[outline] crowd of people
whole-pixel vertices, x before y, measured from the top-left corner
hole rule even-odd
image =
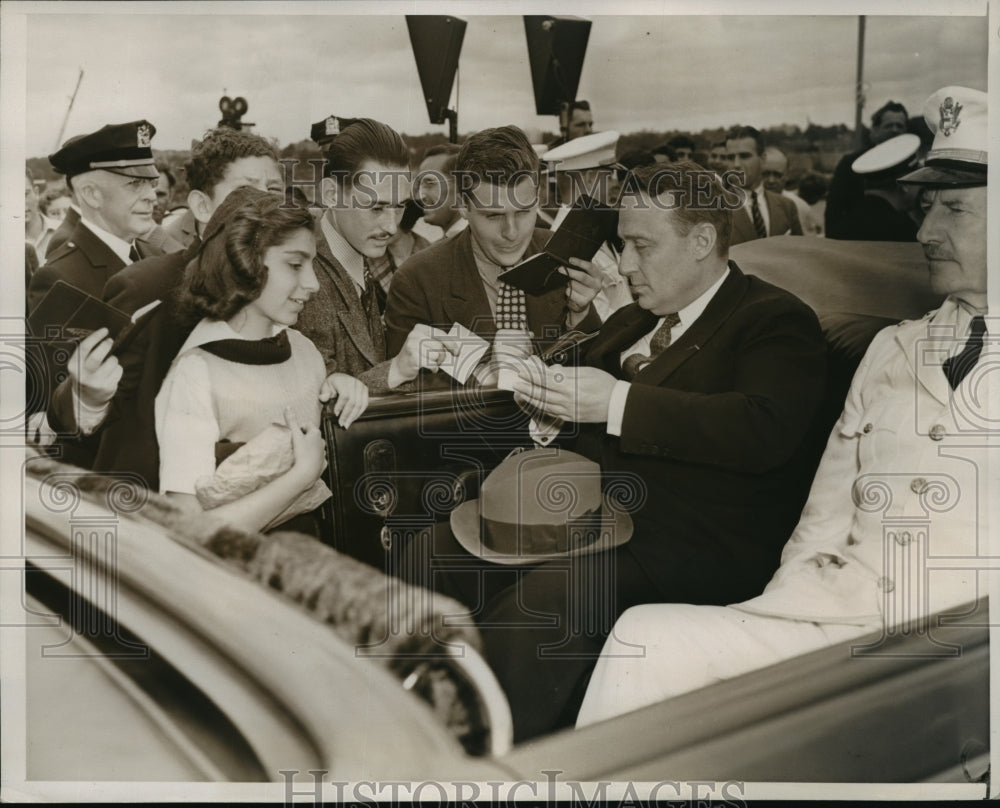
[[[751,126],[737,126],[706,152],[682,135],[649,152],[618,153],[618,134],[596,131],[590,104],[575,102],[562,138],[544,148],[510,124],[472,133],[459,145],[433,147],[414,165],[403,136],[374,118],[330,119],[317,125],[325,148],[322,176],[309,181],[283,172],[273,143],[251,132],[218,127],[194,142],[183,172],[189,195],[173,212],[174,174],[156,165],[148,120],[117,124],[71,138],[48,160],[66,182],[66,195],[39,196],[30,172],[25,176],[27,312],[43,372],[29,382],[28,442],[84,468],[131,475],[193,512],[209,511],[246,530],[296,529],[324,538],[317,510],[327,497],[322,407],[349,430],[374,396],[458,383],[506,388],[532,419],[524,450],[486,479],[477,498],[409,545],[402,574],[468,604],[482,631],[485,655],[511,702],[516,740],[600,719],[909,617],[909,585],[889,586],[915,553],[956,554],[974,533],[979,513],[966,501],[933,516],[932,539],[899,543],[890,562],[881,524],[856,495],[856,483],[874,474],[903,479],[898,497],[922,497],[933,474],[971,475],[937,451],[962,430],[955,409],[992,344],[986,317],[986,94],[950,86],[931,95],[923,109],[931,140],[907,133],[907,110],[890,102],[874,115],[871,148],[843,157],[826,192],[821,178],[802,177],[795,192],[787,189],[788,158]],[[793,294],[741,271],[729,247],[760,238],[819,236],[828,238],[919,240],[943,306],[925,318],[881,331],[861,364],[813,481],[802,448],[824,398],[827,348],[817,315]],[[568,257],[545,289],[527,291],[504,274],[538,253],[581,205],[613,209],[619,225],[589,257]],[[978,596],[976,570],[940,570],[920,610],[953,608]],[[127,319],[78,335],[60,301],[70,286]],[[475,342],[486,346],[476,366],[459,381],[455,361]],[[917,362],[914,343],[939,339],[935,362]],[[552,362],[552,347],[576,345],[577,363]],[[563,508],[553,479],[574,504]]]

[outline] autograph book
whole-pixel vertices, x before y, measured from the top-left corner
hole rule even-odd
[[[531,295],[538,296],[568,283],[568,277],[559,271],[559,267],[566,265],[572,257],[590,261],[604,242],[612,242],[617,238],[618,213],[615,209],[602,205],[587,195],[582,195],[545,246],[544,251],[526,259],[499,276],[501,280],[522,290]]]

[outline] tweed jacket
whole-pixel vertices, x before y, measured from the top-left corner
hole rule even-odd
[[[384,326],[381,320],[371,325],[376,330],[374,339],[355,284],[343,266],[334,257],[325,238],[320,234],[317,239],[317,254],[313,264],[320,288],[308,301],[300,314],[296,328],[316,345],[324,359],[328,375],[335,372],[345,373],[359,379],[368,386],[371,394],[388,392],[389,358],[395,353],[387,354],[384,339]]]

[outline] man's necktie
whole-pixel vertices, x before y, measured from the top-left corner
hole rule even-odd
[[[650,355],[637,353],[627,356],[622,365],[623,377],[627,380],[631,381],[639,371],[649,364],[670,345],[672,340],[671,329],[680,323],[680,319],[677,313],[670,313],[665,316],[663,324],[653,334],[650,341]]]
[[[758,202],[758,197],[756,192],[751,192],[752,196],[752,218],[754,227],[758,238],[766,238],[767,234],[764,222]]]
[[[498,288],[498,296],[496,314],[496,324],[498,329],[510,329],[527,330],[526,303],[525,292],[500,280]]]
[[[980,314],[971,319],[971,332],[969,338],[961,352],[956,355],[945,360],[942,365],[943,371],[952,389],[956,389],[965,377],[977,363],[983,348],[986,329],[985,318]]]
[[[361,294],[361,303],[364,310],[369,327],[369,331],[373,333],[376,326],[381,327],[381,310],[378,300],[378,289],[379,285],[374,279],[371,273],[367,259],[364,262],[364,269],[363,273],[364,287]]]
[[[129,256],[130,262],[133,263],[139,261],[141,258],[136,246],[133,242],[130,247]]]

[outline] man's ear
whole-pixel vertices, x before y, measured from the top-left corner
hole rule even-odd
[[[328,208],[336,208],[341,198],[341,189],[336,180],[331,177],[324,177],[321,181],[321,200],[324,206]]]
[[[715,250],[717,239],[717,235],[715,227],[711,224],[707,222],[701,222],[693,226],[688,236],[694,256],[698,260],[702,260],[713,253]]]
[[[76,198],[79,205],[84,205],[89,208],[95,210],[100,209],[103,202],[103,194],[99,183],[95,180],[91,179],[87,179],[75,185]]]
[[[200,190],[191,190],[187,197],[188,206],[197,222],[203,225],[207,224],[215,208],[215,204],[209,195]]]

